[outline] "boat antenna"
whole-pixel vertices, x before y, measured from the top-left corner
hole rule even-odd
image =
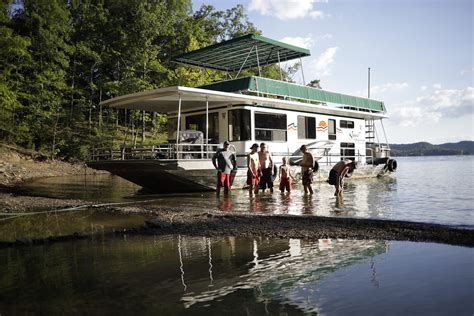
[[[370,72],[371,68],[369,67],[368,67],[368,97],[370,100]]]

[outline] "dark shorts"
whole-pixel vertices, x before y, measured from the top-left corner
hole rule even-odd
[[[334,170],[330,170],[328,182],[331,185],[337,185],[338,173]]]
[[[231,174],[229,174],[223,173],[219,171],[217,174],[217,178],[218,184],[219,187],[230,188],[231,183],[230,180]]]
[[[304,172],[303,171],[302,177],[302,181],[303,185],[310,185],[313,181],[313,172],[312,170],[308,170]]]
[[[272,168],[265,168],[267,169],[262,169],[262,175],[260,181],[260,189],[273,188],[273,181]]]

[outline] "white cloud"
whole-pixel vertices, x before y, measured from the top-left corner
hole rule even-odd
[[[289,20],[293,19],[302,18],[308,16],[312,18],[324,18],[328,16],[328,15],[321,11],[313,9],[314,3],[321,2],[328,2],[326,1],[304,0],[251,0],[249,4],[249,11],[256,11],[263,15],[267,15],[274,16],[282,20]]]
[[[464,69],[460,71],[461,76],[465,75],[466,74],[470,74],[474,72],[474,67],[470,69]]]
[[[381,95],[388,92],[399,92],[409,87],[408,83],[404,82],[397,82],[393,83],[389,82],[381,85],[371,85],[370,89],[371,93],[371,97],[374,97],[378,95]],[[360,95],[367,96],[368,92],[368,88],[354,92],[355,95]]]
[[[432,87],[435,89],[441,89],[441,84],[437,83],[435,83],[435,85],[434,83]]]
[[[414,126],[428,121],[435,122],[439,122],[441,118],[458,118],[467,115],[473,115],[474,107],[474,87],[468,87],[464,89],[450,89],[438,90],[429,95],[421,96],[412,101],[410,101],[393,106],[393,110],[390,110],[392,123],[397,123],[403,126]]]
[[[331,67],[334,62],[335,56],[339,48],[340,47],[331,47],[327,49],[316,59],[315,63],[309,67],[314,68],[315,72],[316,77],[321,77],[330,75]]]
[[[420,87],[420,90],[424,91],[427,90],[427,87],[428,86],[424,85]]]
[[[282,42],[292,45],[305,48],[308,49],[314,44],[311,34],[310,34],[306,37],[285,37],[279,40]]]

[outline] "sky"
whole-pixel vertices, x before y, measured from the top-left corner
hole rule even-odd
[[[242,4],[249,19],[261,32],[263,36],[306,48],[311,51],[311,56],[302,59],[305,83],[320,78],[322,88],[331,91],[366,97],[368,88],[368,68],[370,67],[370,86],[371,98],[384,101],[390,118],[383,122],[389,143],[409,143],[425,141],[435,144],[465,140],[474,140],[474,98],[473,29],[474,1],[470,0],[270,0],[193,0],[193,9],[197,10],[202,4],[210,4],[220,11]],[[303,77],[299,71],[292,80],[303,84]],[[289,65],[282,62],[284,69]]]

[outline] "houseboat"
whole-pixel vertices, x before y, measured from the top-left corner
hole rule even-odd
[[[197,87],[174,86],[130,94],[103,101],[102,105],[117,109],[141,110],[166,114],[168,118],[168,143],[145,147],[141,146],[95,149],[88,165],[96,169],[106,170],[152,191],[164,193],[216,190],[216,173],[211,158],[227,139],[237,158],[237,169],[233,178],[233,188],[244,188],[247,169],[246,157],[252,144],[266,142],[276,164],[280,164],[284,156],[289,157],[296,180],[301,176],[298,161],[301,157],[299,149],[302,144],[307,145],[318,163],[315,174],[315,181],[325,181],[332,166],[342,159],[356,160],[360,166],[351,176],[355,178],[380,176],[396,171],[397,162],[390,158],[390,150],[381,121],[388,117],[384,103],[377,100],[332,92],[317,88],[258,76],[239,77],[244,69],[255,68],[260,72],[262,66],[274,64],[310,56],[309,50],[254,34],[250,34],[177,56],[174,62],[227,72],[229,79]],[[384,135],[378,134],[379,125]]]

